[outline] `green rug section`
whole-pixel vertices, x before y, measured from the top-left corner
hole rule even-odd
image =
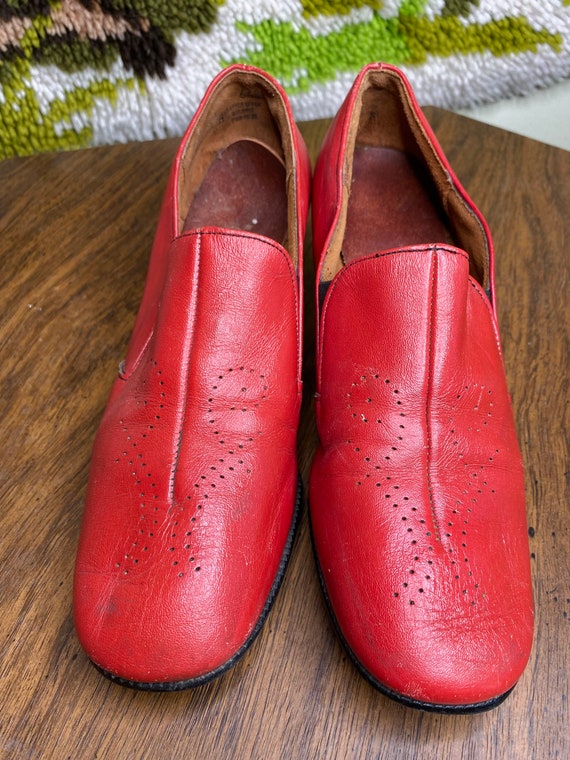
[[[379,11],[383,6],[382,0],[377,0],[373,2],[368,2],[365,0],[354,0],[350,1],[344,0],[302,0],[303,12],[303,16],[306,18],[316,17],[320,15],[327,16],[342,15],[346,15],[355,9],[359,9],[365,7],[369,7]]]
[[[278,23],[268,20],[256,25],[237,24],[239,31],[251,33],[260,48],[232,61],[247,63],[264,69],[283,82],[290,92],[306,91],[315,83],[322,83],[335,78],[339,71],[349,72],[357,70],[370,61],[380,60],[397,65],[419,65],[425,63],[427,56],[449,57],[454,54],[465,54],[489,51],[497,57],[526,51],[535,52],[539,44],[546,44],[559,51],[562,45],[562,36],[544,30],[536,31],[524,17],[510,17],[487,23],[467,25],[454,15],[441,16],[431,20],[402,9],[398,17],[386,19],[376,14],[370,22],[344,26],[340,31],[314,38],[307,29],[295,30],[291,23]],[[304,72],[303,76],[295,76],[300,69]]]

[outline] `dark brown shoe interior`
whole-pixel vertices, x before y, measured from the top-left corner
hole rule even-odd
[[[287,211],[286,172],[283,163],[261,144],[247,140],[240,140],[217,152],[194,196],[184,223],[183,231],[205,226],[215,226],[223,228],[251,231],[261,234],[284,244],[287,237]]]
[[[271,82],[255,72],[237,71],[221,82],[206,101],[191,133],[179,168],[178,223],[180,232],[206,226],[259,233],[276,241],[287,249],[296,264],[296,248],[295,159],[291,126],[283,99]]]
[[[413,155],[393,148],[357,144],[354,151],[351,190],[348,206],[346,226],[342,251],[342,257],[345,264],[359,257],[384,250],[432,242],[453,242],[453,236],[446,223],[446,219],[439,202],[436,189],[422,163]]]
[[[486,288],[488,284],[488,240],[482,224],[470,204],[459,190],[425,129],[401,79],[391,71],[381,69],[367,73],[350,112],[343,170],[344,189],[336,226],[331,237],[321,274],[321,295],[326,290],[326,286],[346,264],[359,258],[386,250],[416,245],[445,244],[456,245],[469,253],[471,274]]]

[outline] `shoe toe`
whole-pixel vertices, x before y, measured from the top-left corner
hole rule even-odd
[[[529,590],[523,532],[516,514],[499,524],[488,519],[489,511],[476,514],[467,506],[453,505],[444,526],[434,520],[429,491],[414,475],[420,463],[408,460],[405,467],[373,480],[363,475],[349,484],[345,478],[331,476],[331,464],[321,454],[314,463],[310,495],[313,538],[325,595],[340,636],[357,666],[376,687],[401,701],[430,710],[457,711],[484,709],[500,701],[516,683],[526,664],[532,640],[532,601]],[[328,477],[320,479],[321,464]]]
[[[91,539],[81,558],[81,568],[76,577],[75,614],[78,636],[90,659],[111,677],[141,688],[172,689],[197,685],[219,674],[236,662],[255,637],[268,612],[283,574],[292,538],[296,482],[291,482],[281,489],[283,503],[277,505],[267,498],[267,492],[262,488],[253,496],[242,491],[239,511],[232,496],[222,494],[211,500],[203,515],[190,515],[184,504],[164,509],[159,526],[134,540],[129,535],[123,543],[130,548],[113,549],[103,534],[99,543]],[[273,509],[279,510],[283,520],[272,519]]]

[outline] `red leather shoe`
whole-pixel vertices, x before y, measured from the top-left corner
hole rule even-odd
[[[125,684],[146,689],[172,690],[201,684],[226,670],[244,653],[260,629],[279,586],[289,554],[300,497],[296,452],[296,437],[301,398],[302,248],[310,190],[310,171],[307,153],[283,90],[271,77],[251,67],[235,66],[223,71],[211,84],[182,141],[166,189],[144,294],[126,357],[114,386],[95,441],[75,573],[74,610],[78,638],[91,660],[110,677]]]
[[[462,712],[485,710],[499,703],[515,685],[529,657],[534,627],[522,465],[504,372],[495,313],[492,246],[486,223],[455,177],[419,107],[405,77],[393,66],[373,63],[361,72],[325,139],[313,182],[313,236],[318,268],[318,386],[317,417],[320,442],[310,477],[310,510],[313,538],[323,587],[340,636],[360,670],[379,690],[406,704],[428,710]]]

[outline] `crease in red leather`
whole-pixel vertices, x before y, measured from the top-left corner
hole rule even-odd
[[[434,380],[433,376],[434,370],[433,362],[434,344],[437,332],[437,327],[434,323],[436,316],[438,273],[438,254],[435,250],[431,256],[431,274],[429,286],[428,305],[427,344],[426,367],[427,371],[426,384],[425,419],[426,433],[426,477],[428,494],[431,507],[432,525],[436,540],[440,540],[440,534],[439,523],[434,502],[434,497],[432,477],[432,423],[431,419],[432,397]]]

